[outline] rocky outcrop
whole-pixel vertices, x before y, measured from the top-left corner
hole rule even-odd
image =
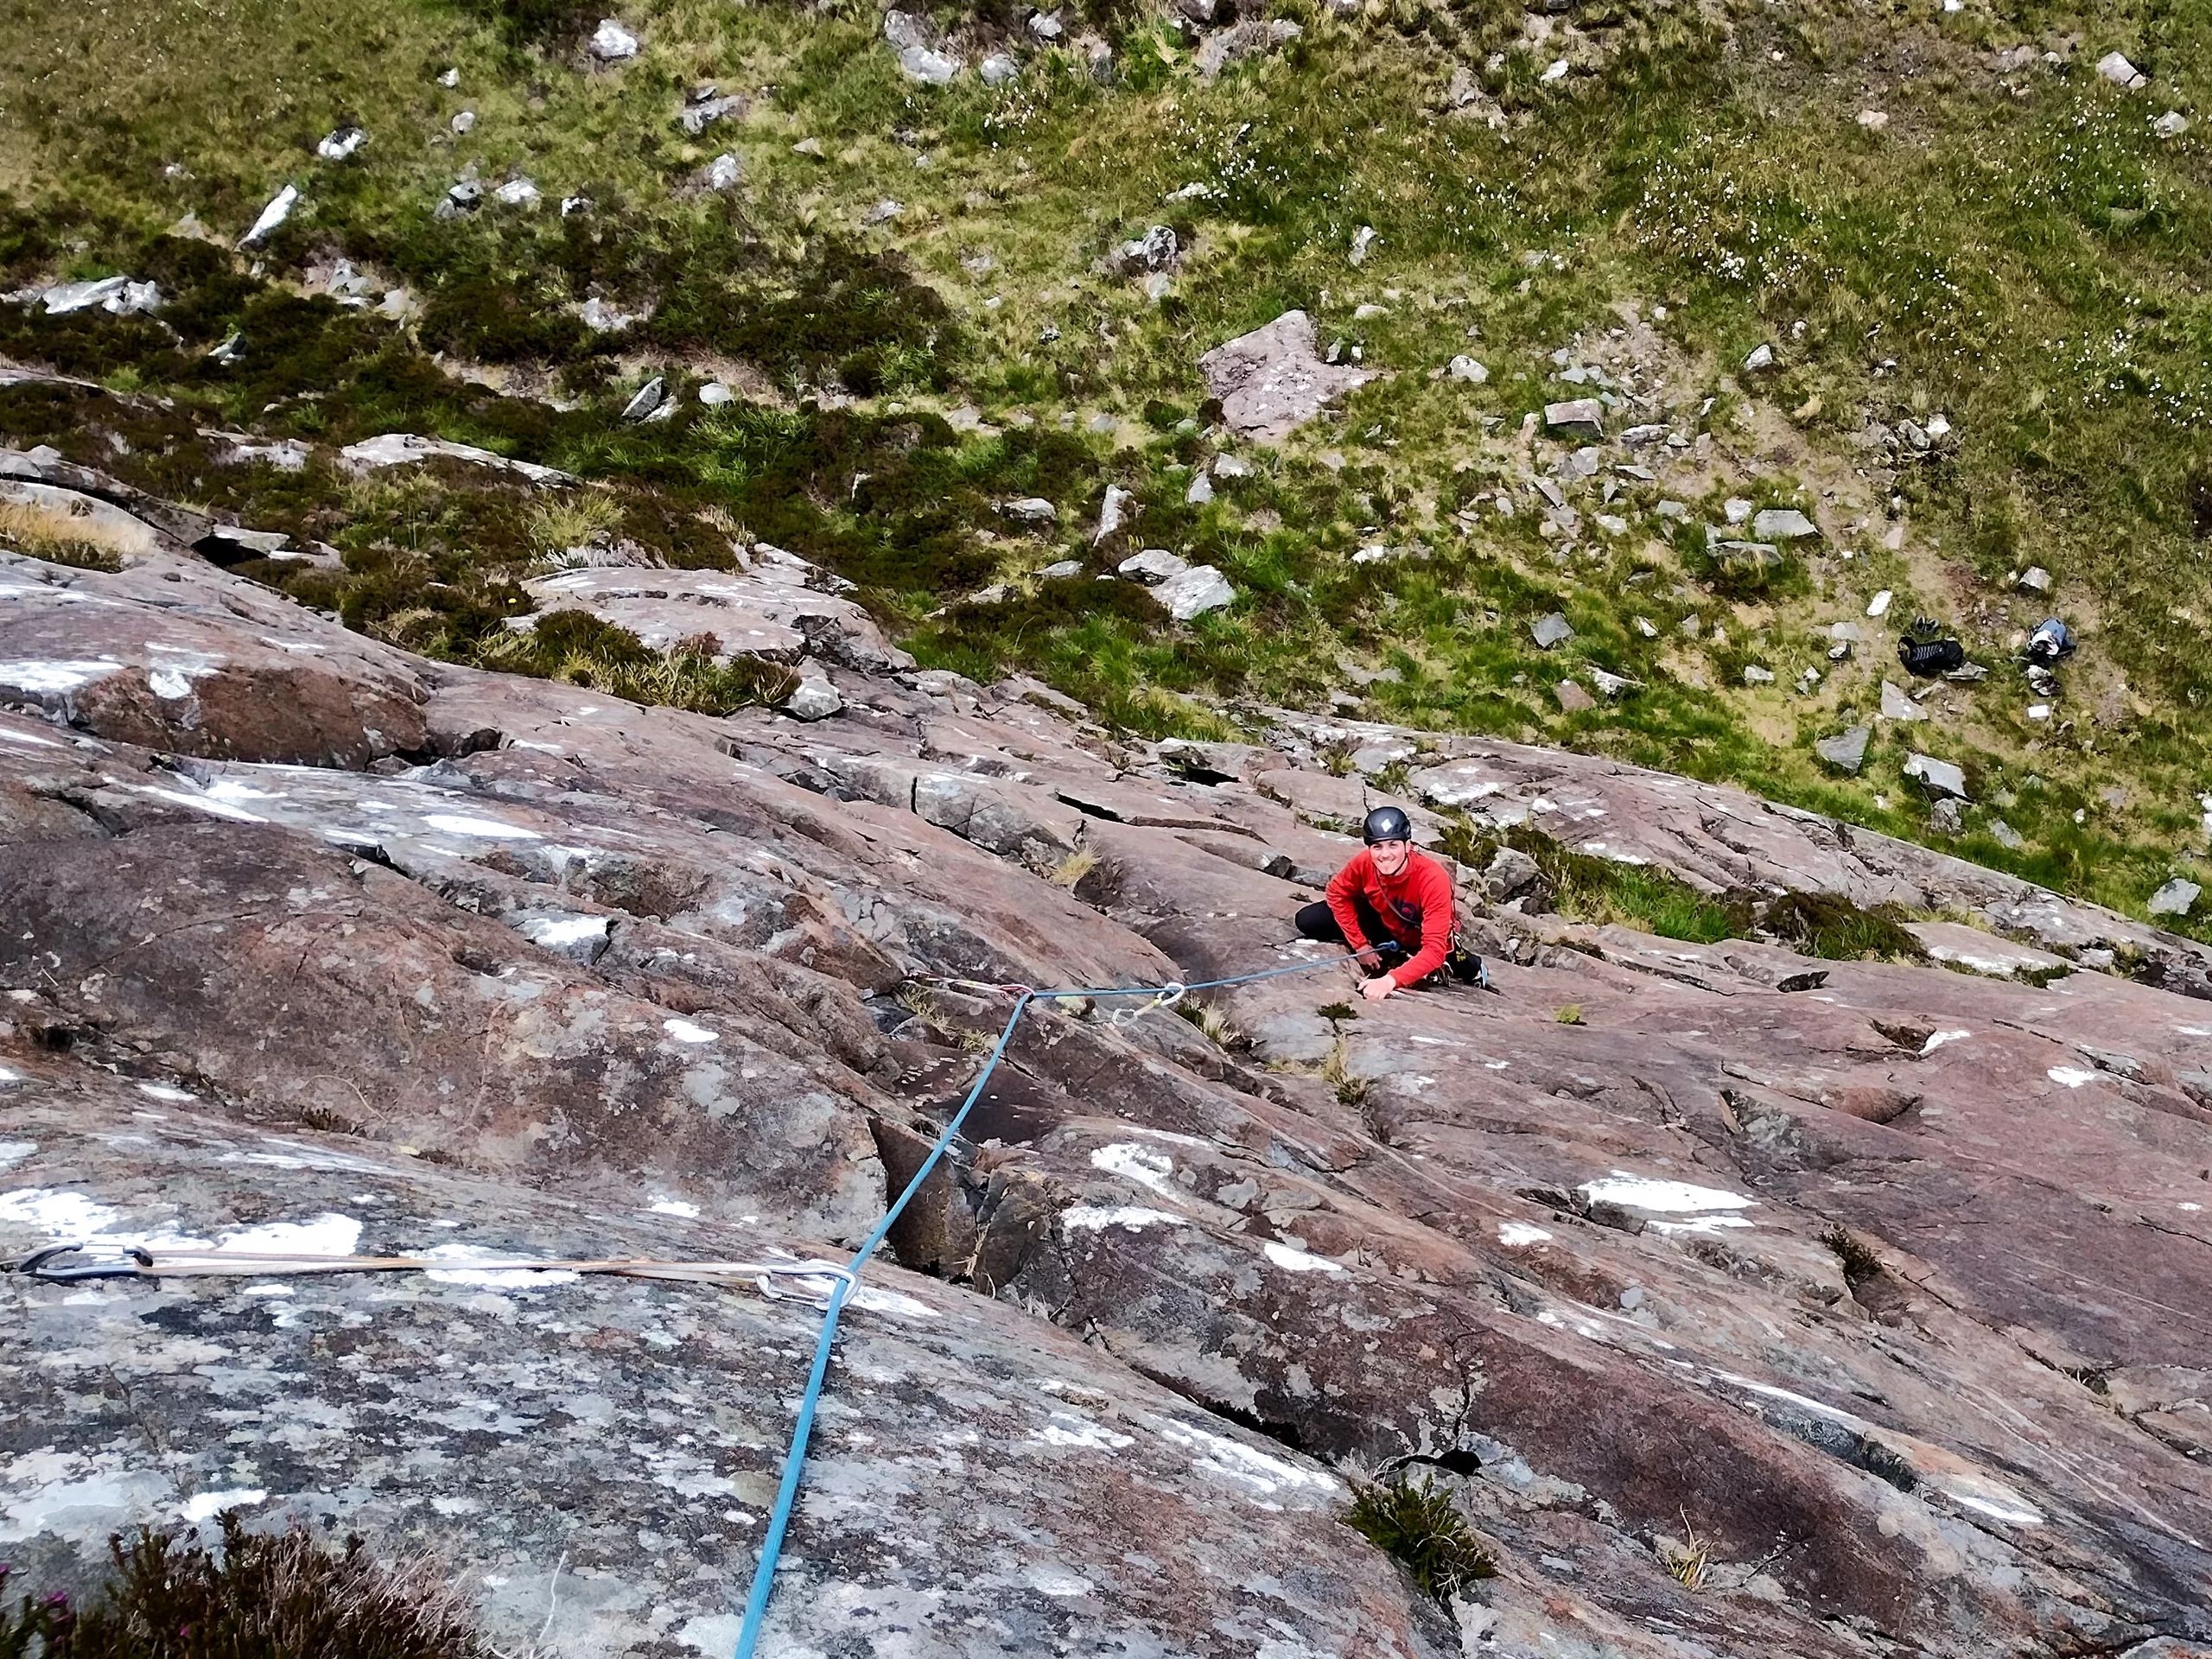
[[[149,1240],[358,1252],[752,1262],[821,1255],[865,1230],[968,1087],[1009,1005],[991,984],[1135,988],[1320,965],[1210,993],[1198,1022],[1133,998],[1040,1006],[898,1228],[843,1339],[770,1626],[776,1651],[1085,1649],[1206,1654],[2180,1655],[2209,1640],[2212,1071],[2198,946],[1984,870],[1727,790],[1516,745],[1268,714],[1246,744],[1122,744],[1035,683],[830,665],[844,712],[810,723],[755,709],[721,721],[419,660],[358,639],[156,538],[115,575],[8,565],[0,660],[104,665],[75,687],[0,691],[0,1251]],[[596,1275],[526,1279],[464,1265],[447,1274],[0,1285],[0,1544],[44,1574],[82,1578],[111,1528],[223,1507],[445,1549],[500,1640],[575,1655],[721,1653],[729,1644],[815,1321],[790,1292]],[[1349,970],[1288,928],[1369,805],[1395,798],[1421,826],[1535,823],[1574,850],[1665,867],[1699,888],[1788,887],[1948,912],[1922,941],[1959,967],[1808,959],[1748,939],[1700,945],[1578,923],[1463,892],[1497,986],[1359,1001]],[[1352,1483],[1397,1470],[1448,1490],[1500,1569],[1446,1610],[1338,1522]],[[239,694],[197,696],[196,721],[150,723],[163,643],[220,659]],[[285,690],[328,683],[309,714]]]

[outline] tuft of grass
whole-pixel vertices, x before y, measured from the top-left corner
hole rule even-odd
[[[1757,927],[1761,932],[1793,945],[1803,955],[1831,960],[1853,960],[1869,957],[1916,961],[1926,959],[1925,947],[1904,926],[1904,912],[1891,906],[1864,910],[1842,896],[1791,892],[1770,902],[1758,916]]]
[[[1050,873],[1049,879],[1053,885],[1072,891],[1099,864],[1097,855],[1087,849],[1077,849],[1058,861]]]
[[[26,504],[0,503],[0,548],[45,562],[74,568],[114,572],[122,569],[121,547],[118,538],[96,523],[41,506]]]
[[[1440,839],[1440,849],[1463,864],[1481,870],[1501,845],[1523,853],[1534,859],[1551,887],[1553,907],[1569,918],[1598,925],[1618,924],[1662,937],[1712,944],[1735,936],[1741,931],[1726,903],[1702,894],[1678,876],[1650,866],[1627,864],[1571,850],[1541,831],[1525,824],[1511,826],[1501,835],[1480,832],[1465,820],[1456,820]]]
[[[575,491],[567,495],[543,499],[524,514],[523,528],[531,545],[543,555],[555,555],[572,548],[589,545],[611,537],[622,526],[623,518],[620,505],[607,496],[596,491]]]
[[[1848,1285],[1854,1289],[1878,1276],[1884,1270],[1878,1255],[1839,1224],[1832,1224],[1820,1235],[1819,1242],[1838,1258]]]
[[[1248,1039],[1223,1011],[1213,1006],[1185,999],[1175,1004],[1175,1011],[1217,1046],[1228,1050],[1244,1045]]]
[[[1585,1023],[1582,1008],[1579,1003],[1568,1003],[1555,1009],[1554,1017],[1555,1022],[1566,1026],[1580,1026]]]
[[[1696,1592],[1704,1588],[1710,1563],[1710,1541],[1700,1540],[1688,1522],[1686,1510],[1681,1512],[1686,1538],[1681,1545],[1665,1550],[1663,1560],[1668,1573],[1688,1590]]]
[[[721,661],[702,647],[711,642],[702,635],[665,653],[654,652],[631,632],[580,610],[563,610],[545,615],[527,632],[505,632],[487,639],[473,655],[480,665],[545,677],[601,690],[637,702],[670,706],[712,715],[723,715],[746,707],[777,705],[789,697],[798,683],[794,670],[745,655]]]
[[[1449,1491],[1427,1479],[1419,1483],[1402,1478],[1361,1487],[1344,1518],[1347,1523],[1405,1567],[1422,1592],[1444,1604],[1475,1581],[1495,1575],[1495,1565],[1455,1506]]]
[[[1320,1007],[1317,1011],[1318,1016],[1333,1024],[1358,1018],[1357,1011],[1351,1004],[1342,1001],[1336,1001]]]
[[[0,1659],[496,1659],[474,1627],[467,1598],[425,1557],[385,1564],[371,1556],[359,1537],[351,1537],[340,1554],[327,1551],[303,1530],[272,1535],[247,1533],[233,1511],[220,1516],[221,1548],[212,1553],[178,1532],[141,1529],[136,1538],[110,1537],[113,1577],[96,1598],[79,1609],[60,1594],[23,1595],[12,1614],[0,1602]],[[8,1588],[9,1568],[0,1564],[0,1594]]]

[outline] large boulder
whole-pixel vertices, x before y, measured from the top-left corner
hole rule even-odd
[[[1313,321],[1303,310],[1293,310],[1260,328],[1215,347],[1199,359],[1199,368],[1211,394],[1222,403],[1224,421],[1231,429],[1263,442],[1276,442],[1319,413],[1332,400],[1375,378],[1373,371],[1323,361],[1316,348]]]

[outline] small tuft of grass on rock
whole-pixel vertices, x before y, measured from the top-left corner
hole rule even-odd
[[[1431,1480],[1416,1483],[1402,1478],[1362,1486],[1345,1517],[1347,1523],[1404,1566],[1423,1592],[1442,1604],[1476,1580],[1495,1576],[1495,1565],[1453,1503],[1451,1493]]]
[[[1832,1224],[1820,1235],[1820,1243],[1839,1259],[1847,1284],[1854,1289],[1878,1276],[1884,1269],[1877,1254],[1840,1224]]]
[[[1085,849],[1077,849],[1058,861],[1050,874],[1049,879],[1053,885],[1072,891],[1100,862],[1096,854]]]
[[[1710,1564],[1710,1543],[1699,1538],[1682,1511],[1685,1539],[1681,1544],[1669,1543],[1662,1551],[1662,1560],[1669,1575],[1688,1590],[1697,1592],[1704,1588]]]
[[[1569,1003],[1556,1009],[1554,1016],[1556,1022],[1565,1026],[1582,1026],[1585,1022],[1581,1006],[1578,1003]]]
[[[0,503],[0,550],[12,551],[49,563],[111,573],[123,568],[119,550],[97,525],[36,505]]]

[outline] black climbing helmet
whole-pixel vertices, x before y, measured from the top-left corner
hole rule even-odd
[[[1410,842],[1413,839],[1413,827],[1406,813],[1399,808],[1386,806],[1371,810],[1365,818],[1363,830],[1363,839],[1369,845],[1392,841]]]

